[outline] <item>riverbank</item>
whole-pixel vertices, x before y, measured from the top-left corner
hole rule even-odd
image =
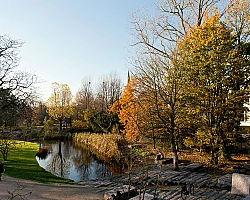
[[[12,177],[34,181],[49,184],[47,183],[58,184],[75,184],[73,181],[64,179],[56,176],[40,167],[35,157],[37,152],[39,148],[38,144],[30,142],[19,141],[18,140],[14,146],[10,146],[9,149],[8,157],[7,161],[4,161],[2,156],[0,153],[0,160],[3,162],[5,171],[5,175]]]

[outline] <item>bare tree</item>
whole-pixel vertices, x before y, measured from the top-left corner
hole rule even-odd
[[[157,6],[159,12],[154,18],[150,18],[144,14],[145,15],[137,15],[135,13],[132,17],[132,23],[134,27],[135,32],[134,32],[136,40],[133,45],[140,45],[140,52],[147,53],[145,54],[151,53],[162,56],[172,59],[172,52],[175,51],[176,43],[184,37],[188,32],[192,28],[202,25],[205,15],[208,15],[214,13],[216,9],[220,12],[221,17],[228,13],[230,9],[236,0],[230,0],[225,3],[219,0],[162,0]]]
[[[37,76],[33,74],[26,72],[18,71],[17,69],[20,60],[18,56],[19,49],[23,44],[23,42],[9,38],[9,37],[5,35],[0,37],[0,92],[0,96],[2,99],[6,99],[6,95],[10,97],[13,96],[18,100],[18,102],[24,105],[28,102],[32,101],[37,98],[36,88],[35,86],[38,81]],[[6,105],[7,106],[13,105],[14,101],[0,101],[0,110],[5,109]]]
[[[248,43],[250,38],[249,39],[250,33],[250,15],[249,17],[250,9],[250,5],[249,1],[245,0],[233,0],[235,1],[231,1],[231,3],[224,15],[225,20],[233,30],[237,37],[237,42],[241,48],[244,43]]]
[[[113,104],[116,101],[120,99],[122,92],[122,87],[121,80],[114,72],[113,74],[111,73],[109,77],[103,78],[97,90],[97,94],[96,99],[97,104],[99,104],[99,110],[100,108],[102,112],[106,112],[109,106]]]
[[[75,100],[75,114],[76,119],[79,119],[83,120],[83,115],[84,111],[89,110],[94,110],[94,95],[92,85],[93,85],[90,78],[87,77],[83,79],[82,84],[76,95]]]
[[[146,121],[151,124],[151,131],[155,132],[154,129],[156,128],[162,132],[160,137],[164,139],[169,139],[174,159],[174,168],[178,170],[177,138],[178,130],[177,132],[178,124],[176,121],[180,117],[181,109],[180,111],[181,104],[180,99],[182,82],[181,84],[181,73],[177,73],[178,69],[177,66],[169,63],[168,59],[163,59],[159,60],[159,57],[150,56],[149,58],[145,58],[144,60],[141,58],[136,61],[135,70],[135,76],[139,84],[137,92],[141,95],[137,96],[143,96],[143,102],[141,102],[142,106],[145,103],[149,105],[147,110],[143,112],[149,116],[153,116],[153,119]],[[152,137],[155,137],[154,133]]]
[[[11,131],[11,129],[14,125],[18,125],[18,122],[31,121],[31,115],[24,115],[24,113],[28,114],[27,110],[31,111],[31,104],[35,101],[37,97],[36,88],[35,86],[38,81],[37,76],[33,74],[25,72],[19,71],[17,69],[20,60],[18,56],[19,50],[22,46],[23,42],[9,38],[9,37],[5,35],[0,37],[0,125],[6,128],[9,126],[10,130],[2,130],[0,137],[0,149],[6,161],[8,152],[11,147],[15,145],[15,141],[18,137],[18,135]]]
[[[21,100],[25,100],[34,98],[36,94],[35,89],[35,83],[39,82],[38,81],[37,76],[33,74],[31,74],[27,72],[17,71],[16,67],[17,68],[19,64],[18,50],[23,44],[23,43],[17,40],[12,39],[7,36],[0,36],[0,88],[7,89],[11,91],[11,93]]]

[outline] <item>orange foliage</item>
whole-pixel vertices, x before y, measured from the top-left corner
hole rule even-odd
[[[110,109],[111,112],[118,113],[118,114],[120,121],[124,126],[123,134],[125,135],[128,141],[136,141],[138,138],[140,131],[138,126],[141,110],[141,108],[135,95],[135,91],[136,81],[135,79],[131,79],[127,84],[120,100],[115,102]]]

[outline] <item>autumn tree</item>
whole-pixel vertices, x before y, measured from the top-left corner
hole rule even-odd
[[[128,82],[126,86],[122,95],[121,99],[117,101],[111,106],[110,105],[109,111],[114,112],[112,113],[118,114],[120,121],[123,124],[124,128],[123,133],[126,137],[128,141],[137,141],[140,134],[138,123],[139,114],[138,110],[140,109],[138,102],[136,99],[135,93],[136,81],[135,79],[131,78]]]
[[[147,97],[140,92],[142,88],[139,83],[134,76],[130,76],[128,72],[128,81],[126,86],[123,92],[121,99],[117,101],[108,108],[111,113],[117,114],[123,126],[122,132],[125,136],[127,140],[131,142],[138,141],[145,141],[145,139],[152,139],[154,148],[156,148],[156,139],[160,134],[162,129],[161,128],[155,119],[156,113],[152,112],[152,105],[148,104]]]
[[[184,37],[190,27],[194,27],[201,24],[203,20],[204,13],[209,11],[215,5],[217,1],[211,0],[195,2],[197,1],[182,1],[178,0],[170,1],[164,1],[158,6],[160,13],[155,19],[144,17],[134,17],[132,22],[134,26],[136,39],[135,44],[139,50],[134,58],[134,73],[138,81],[141,88],[141,95],[144,95],[148,105],[150,106],[150,116],[154,116],[155,121],[152,123],[153,127],[158,127],[165,137],[169,137],[172,151],[174,159],[173,160],[174,169],[178,169],[178,150],[177,137],[179,132],[177,123],[182,124],[178,118],[181,112],[180,105],[181,83],[180,79],[181,73],[178,59],[176,56],[176,45],[177,41]]]
[[[196,121],[193,123],[198,123],[199,127],[195,135],[196,139],[200,145],[204,145],[209,146],[211,153],[211,160],[213,164],[218,164],[219,157],[227,155],[233,140],[232,136],[238,132],[240,119],[244,110],[243,104],[248,99],[248,90],[249,64],[249,59],[247,54],[239,48],[236,34],[224,23],[220,21],[218,15],[216,15],[210,18],[208,17],[203,25],[191,30],[179,47],[184,73],[186,96],[186,108],[189,113],[196,113]]]
[[[43,125],[43,123],[46,117],[48,117],[48,113],[47,113],[45,105],[41,102],[37,102],[34,106],[32,113],[33,123],[37,125]]]
[[[65,118],[70,118],[73,113],[72,100],[72,95],[69,86],[66,84],[60,84],[56,82],[55,81],[52,85],[52,93],[51,97],[47,100],[46,105],[45,103],[49,115],[55,119],[59,121],[60,125],[60,131],[62,131],[62,126],[63,120],[67,119]]]
[[[241,0],[237,0],[225,2],[213,0],[203,0],[199,1],[191,0],[186,1],[178,0],[165,0],[158,4],[159,13],[156,17],[140,16],[133,16],[132,23],[134,26],[136,40],[134,44],[138,48],[137,50],[134,64],[135,68],[135,75],[138,76],[138,80],[146,88],[152,88],[145,91],[145,95],[149,96],[152,104],[157,100],[158,108],[167,111],[166,118],[158,116],[165,125],[166,129],[165,133],[171,136],[172,145],[172,149],[175,159],[174,168],[178,168],[177,146],[177,137],[181,130],[191,128],[189,123],[187,128],[183,126],[185,118],[184,109],[180,109],[180,106],[185,105],[181,96],[184,90],[181,87],[180,79],[182,72],[180,58],[177,53],[177,44],[184,39],[189,32],[189,30],[203,25],[205,16],[213,14],[216,9],[220,11],[219,17],[224,19],[228,16],[231,9],[237,10],[240,11],[239,2],[236,7],[235,4]],[[231,20],[231,22],[235,22],[238,20]],[[234,26],[239,28],[239,31],[241,26]],[[158,74],[159,76],[162,80],[158,79]]]

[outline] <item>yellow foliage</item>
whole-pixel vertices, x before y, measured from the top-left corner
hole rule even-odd
[[[54,124],[54,120],[53,119],[49,119],[47,120],[45,125],[50,126],[48,127],[52,127]]]
[[[80,120],[73,120],[72,127],[73,128],[84,128],[84,122],[83,122]]]
[[[245,89],[247,85],[245,78],[249,76],[249,59],[244,54],[242,47],[244,44],[238,44],[238,38],[235,37],[234,30],[228,26],[225,22],[221,22],[218,15],[206,18],[203,25],[190,30],[188,35],[178,44],[180,58],[183,68],[186,84],[184,87],[187,92],[186,97],[187,101],[185,109],[191,120],[192,125],[197,128],[194,137],[186,139],[185,144],[189,146],[197,146],[195,147],[209,146],[211,151],[212,159],[217,159],[222,154],[227,154],[233,143],[229,137],[229,133],[234,134],[234,130],[238,128],[241,115],[243,112],[243,104],[249,92]]]
[[[55,82],[55,83],[51,84],[53,85],[53,91],[51,96],[47,101],[45,105],[50,116],[53,117],[58,120],[62,120],[71,116],[73,113],[72,95],[69,86],[66,84],[60,84]]]

